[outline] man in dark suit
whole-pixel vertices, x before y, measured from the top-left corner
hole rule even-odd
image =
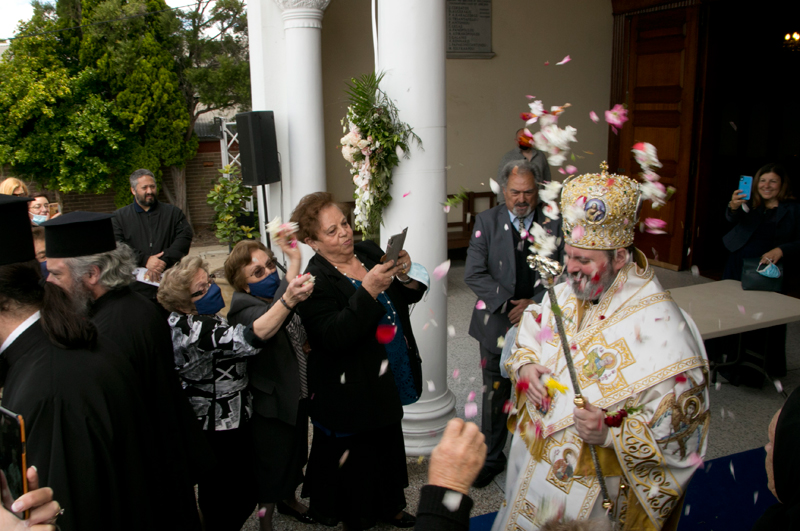
[[[525,160],[509,162],[498,177],[505,202],[478,215],[468,249],[465,270],[465,281],[482,302],[475,306],[468,333],[479,341],[484,389],[482,408],[482,430],[487,444],[487,456],[485,464],[474,484],[478,488],[486,487],[506,466],[506,457],[503,452],[507,436],[506,417],[504,405],[510,396],[510,379],[502,377],[499,366],[502,349],[500,338],[504,338],[510,327],[518,323],[525,308],[535,300],[541,301],[545,287],[537,285],[538,273],[528,267],[527,258],[531,253],[527,235],[534,221],[551,233],[560,235],[561,221],[547,218],[539,205],[537,184],[543,181],[538,169]],[[561,261],[564,245],[559,237],[559,247],[554,259]]]

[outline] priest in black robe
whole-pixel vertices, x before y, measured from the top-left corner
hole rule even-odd
[[[199,475],[213,457],[192,408],[183,392],[174,366],[172,338],[168,323],[149,300],[129,287],[137,259],[129,246],[115,240],[110,214],[74,212],[44,223],[50,275],[47,280],[66,290],[80,311],[86,311],[102,337],[113,343],[132,365],[152,424],[152,431],[158,434],[158,454],[164,457],[161,464],[162,472],[159,485],[172,500],[172,510],[165,517],[175,529],[189,531],[201,529],[194,488]]]
[[[61,531],[127,530],[162,529],[167,500],[153,493],[159,478],[159,468],[143,401],[135,384],[136,377],[130,365],[115,347],[98,338],[95,326],[77,314],[68,295],[55,285],[42,282],[40,269],[35,257],[26,203],[10,196],[0,196],[0,248],[4,249],[0,257],[0,356],[3,366],[3,407],[23,416],[27,434],[27,463],[38,468],[41,486],[51,487],[65,511],[58,521]]]

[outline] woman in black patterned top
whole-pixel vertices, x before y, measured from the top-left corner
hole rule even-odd
[[[162,276],[157,299],[171,314],[168,321],[172,329],[174,361],[184,389],[204,430],[216,460],[198,483],[199,504],[207,529],[239,529],[251,514],[256,503],[256,487],[252,469],[244,464],[252,462],[253,450],[248,421],[253,411],[248,391],[247,360],[259,352],[260,340],[266,340],[276,333],[294,305],[308,297],[314,285],[302,286],[307,277],[301,277],[292,282],[283,297],[286,304],[278,305],[248,326],[230,326],[225,319],[216,314],[225,306],[220,289],[209,274],[207,263],[198,257],[186,257]]]

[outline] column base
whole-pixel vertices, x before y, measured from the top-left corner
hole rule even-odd
[[[447,422],[455,416],[456,398],[448,388],[444,394],[429,400],[421,399],[416,403],[404,407],[404,417],[402,421],[402,425],[405,443],[406,456],[421,456],[430,455],[433,449],[439,442]]]

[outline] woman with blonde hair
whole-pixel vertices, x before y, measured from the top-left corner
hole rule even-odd
[[[208,265],[202,258],[187,256],[163,274],[158,291],[158,302],[172,313],[168,321],[172,330],[174,362],[183,387],[215,455],[215,465],[198,481],[198,502],[207,530],[239,529],[254,510],[256,488],[251,466],[254,460],[249,421],[252,414],[251,399],[248,389],[247,359],[257,354],[265,341],[275,335],[293,307],[309,296],[314,284],[303,285],[309,276],[297,277],[289,285],[279,304],[247,326],[240,324],[232,326],[217,313],[224,307],[221,291],[208,271]],[[230,466],[232,456],[237,463]]]
[[[26,184],[17,178],[11,177],[4,179],[0,184],[0,194],[29,197],[29,190]]]

